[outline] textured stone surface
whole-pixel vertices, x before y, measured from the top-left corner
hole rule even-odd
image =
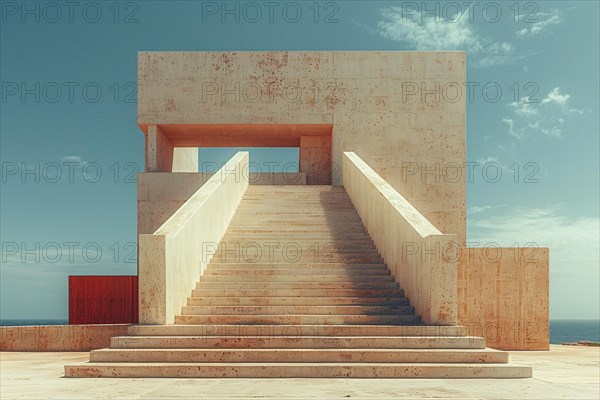
[[[138,52],[138,123],[144,130],[149,125],[204,124],[221,126],[221,132],[213,136],[227,137],[226,126],[231,124],[252,125],[285,125],[332,126],[332,177],[335,184],[341,184],[342,152],[354,151],[380,174],[443,233],[456,234],[462,243],[465,239],[465,120],[466,106],[465,95],[454,101],[431,95],[421,96],[424,91],[453,82],[463,88],[466,80],[465,52],[365,52],[323,51],[316,52]],[[462,167],[462,178],[457,180],[443,176],[444,167],[455,163]],[[323,147],[317,147],[311,155],[321,152]],[[422,174],[427,170],[437,170],[435,174]]]
[[[549,248],[531,248],[462,248],[458,265],[459,275],[459,323],[466,325],[473,335],[484,336],[489,347],[507,350],[549,350]]]
[[[521,366],[533,367],[533,379],[504,380],[484,379],[470,380],[450,379],[326,379],[204,379],[200,381],[192,379],[110,379],[62,379],[64,364],[82,362],[89,358],[89,353],[1,353],[0,358],[0,396],[3,400],[20,398],[33,399],[82,399],[131,398],[149,400],[167,399],[171,400],[198,399],[232,399],[241,400],[261,398],[270,399],[444,399],[519,400],[562,399],[597,400],[600,396],[600,387],[598,383],[598,349],[581,347],[551,345],[549,352],[515,352],[510,354],[512,362]]]
[[[70,377],[107,377],[142,378],[150,376],[165,378],[212,378],[216,377],[233,378],[396,378],[513,378],[531,378],[531,368],[488,364],[438,364],[416,363],[355,363],[351,364],[335,363],[245,363],[240,364],[222,363],[91,363],[81,366],[65,366],[65,376]]]

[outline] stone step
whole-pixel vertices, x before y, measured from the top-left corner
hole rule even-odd
[[[326,255],[320,256],[316,261],[314,255],[308,254],[297,257],[295,252],[291,252],[285,257],[281,254],[275,254],[275,257],[264,252],[261,256],[228,254],[215,256],[211,259],[210,263],[244,263],[248,264],[273,262],[274,263],[288,264],[290,267],[294,267],[298,263],[305,263],[312,262],[318,264],[322,262],[371,263],[383,263],[383,259],[377,255],[369,257],[358,253],[354,255],[336,255],[332,256]]]
[[[252,201],[248,199],[244,199],[238,207],[236,215],[251,215],[256,212],[265,213],[272,217],[276,217],[280,216],[285,217],[292,215],[301,220],[313,216],[323,216],[327,217],[334,216],[348,216],[357,217],[358,214],[349,201],[342,199],[338,201],[325,203],[317,203],[310,201],[303,202],[281,200],[281,202],[270,202],[275,204],[269,204],[270,201],[263,199]]]
[[[368,234],[366,230],[347,227],[341,227],[335,228],[324,225],[317,228],[295,227],[288,227],[285,229],[277,228],[279,227],[266,226],[262,228],[243,228],[229,227],[227,231],[227,237],[236,236],[252,235],[257,238],[261,238],[267,235],[285,235],[289,236],[294,235],[313,235],[317,236],[322,235],[354,235],[358,237],[368,237]]]
[[[233,336],[306,336],[313,337],[324,336],[328,337],[339,336],[386,336],[403,337],[408,336],[427,337],[444,338],[448,341],[454,341],[456,336],[468,336],[468,329],[463,326],[438,326],[408,325],[403,326],[387,325],[256,325],[245,325],[208,324],[204,325],[132,325],[128,327],[128,335],[145,336]]]
[[[264,239],[250,236],[244,239],[236,238],[232,240],[225,237],[219,242],[216,250],[225,252],[231,248],[235,250],[236,246],[243,249],[248,249],[251,247],[258,247],[267,251],[271,249],[279,250],[283,250],[285,246],[290,247],[299,248],[303,250],[310,250],[314,252],[316,248],[321,253],[335,249],[359,249],[369,251],[378,251],[376,247],[370,238],[366,238],[353,240],[328,240],[300,239],[291,237],[284,240],[281,236],[275,239],[271,238]]]
[[[312,254],[308,252],[294,250],[286,253],[279,253],[279,252],[268,254],[266,251],[261,254],[249,253],[236,253],[232,252],[220,254],[215,254],[210,261],[212,263],[239,263],[250,264],[274,262],[272,263],[288,264],[290,268],[297,268],[296,263],[315,263],[315,264],[335,262],[362,263],[384,263],[380,255],[376,253],[370,254],[365,254],[361,252],[342,254],[344,253]]]
[[[271,223],[282,225],[296,224],[299,225],[306,224],[315,225],[340,224],[357,225],[362,224],[359,216],[353,213],[339,214],[334,214],[330,211],[312,215],[303,214],[303,210],[293,211],[278,214],[266,211],[262,212],[255,210],[252,211],[236,213],[232,219],[230,226],[258,226],[262,227],[267,226]]]
[[[197,283],[196,288],[201,289],[265,289],[269,290],[276,289],[296,290],[301,289],[346,289],[369,290],[398,289],[399,285],[395,282],[351,282],[347,281],[331,282],[204,282],[202,281]]]
[[[331,204],[341,204],[345,205],[352,204],[346,192],[340,193],[315,193],[287,192],[275,192],[273,193],[248,193],[244,195],[241,204],[245,206],[253,205],[260,206],[271,203],[276,207],[282,204],[294,204],[300,206],[314,205],[313,210],[317,210],[325,207]]]
[[[237,248],[231,247],[221,247],[215,249],[210,262],[224,262],[254,264],[258,263],[257,258],[263,259],[262,263],[277,262],[283,264],[296,264],[301,263],[306,264],[310,263],[317,264],[333,263],[337,262],[341,263],[348,259],[355,262],[354,259],[367,259],[366,263],[378,263],[383,264],[384,262],[379,253],[374,250],[356,250],[352,249],[342,250],[322,249],[315,251],[315,249],[294,247],[280,248],[270,248],[250,249],[242,247]]]
[[[371,305],[365,306],[361,305],[339,306],[322,305],[304,306],[199,306],[189,305],[182,307],[182,315],[334,315],[409,315],[414,314],[414,307],[410,306],[385,306]]]
[[[324,218],[320,220],[301,218],[272,218],[257,220],[256,218],[249,217],[247,221],[239,219],[232,219],[232,223],[228,227],[228,232],[237,231],[253,231],[251,232],[272,231],[283,232],[300,230],[309,232],[314,231],[325,232],[339,230],[343,230],[367,232],[366,228],[362,224],[358,224],[358,220],[341,219],[336,221],[331,221]]]
[[[336,251],[378,251],[374,245],[370,237],[355,235],[351,236],[346,234],[334,235],[325,234],[323,235],[308,235],[300,237],[301,234],[285,234],[281,233],[265,234],[260,235],[250,234],[228,235],[223,237],[219,243],[219,247],[214,250],[228,252],[240,249],[246,251],[254,250],[258,249],[263,252],[284,251],[288,252],[302,250],[310,251],[314,252],[316,248],[320,253]],[[338,243],[345,242],[346,246],[333,247]]]
[[[280,194],[275,197],[272,194],[268,195],[264,195],[244,197],[239,207],[250,208],[264,208],[268,205],[272,205],[273,209],[280,210],[284,206],[294,206],[294,209],[304,209],[316,211],[328,209],[340,210],[339,206],[348,210],[352,203],[346,195],[337,195],[326,197],[322,196],[319,198],[311,195],[307,196],[300,194],[295,198],[284,194]],[[275,199],[276,201],[271,201]]]
[[[338,246],[335,244],[327,242],[322,243],[314,242],[306,242],[302,243],[295,241],[267,241],[263,242],[255,240],[244,243],[236,241],[230,242],[224,241],[220,242],[217,249],[216,255],[240,252],[243,254],[248,253],[259,253],[275,254],[278,252],[296,252],[301,251],[313,255],[346,254],[351,254],[362,253],[370,256],[375,255],[379,255],[378,250],[371,243],[367,245],[354,245],[350,243],[344,246]]]
[[[383,268],[355,269],[351,270],[344,268],[316,269],[301,269],[297,268],[291,269],[282,268],[278,269],[252,269],[248,268],[244,269],[225,269],[218,266],[209,265],[205,271],[203,276],[238,276],[242,277],[253,276],[302,276],[307,275],[311,276],[318,275],[324,275],[365,276],[391,275],[389,269]]]
[[[65,377],[116,377],[143,378],[147,377],[178,378],[224,378],[228,377],[247,378],[433,378],[437,379],[452,378],[531,378],[532,368],[507,365],[485,364],[467,364],[391,363],[387,364],[373,363],[235,363],[134,363],[83,363],[75,365],[65,365]]]
[[[261,305],[280,306],[296,306],[341,305],[370,305],[405,306],[409,305],[408,299],[399,297],[370,298],[366,297],[271,297],[264,297],[188,297],[187,306],[257,306]]]
[[[437,378],[530,378],[532,374],[531,368],[506,365],[487,364],[461,364],[397,363],[384,364],[378,363],[357,363],[353,364],[341,363],[212,363],[121,363],[117,364],[101,363],[84,363],[76,365],[65,365],[65,377],[118,377],[141,378],[147,377],[178,378],[224,378],[228,377],[249,378]]]
[[[194,289],[192,292],[192,297],[279,297],[286,296],[292,298],[317,297],[331,296],[340,297],[346,296],[353,297],[369,297],[373,298],[396,297],[403,297],[404,293],[402,289],[341,289],[334,287],[329,288],[299,289],[288,289],[284,288],[270,289],[248,289],[204,288]]]
[[[295,227],[288,227],[288,229],[280,229],[275,225],[265,220],[263,228],[239,228],[234,226],[225,233],[224,237],[236,237],[253,236],[256,240],[263,241],[273,239],[273,236],[281,235],[283,237],[292,239],[297,238],[299,242],[303,242],[312,236],[319,237],[324,237],[344,235],[350,240],[354,238],[365,240],[370,238],[368,231],[357,230],[347,227],[340,226],[339,228],[333,229],[324,224],[324,225],[314,229],[301,226]],[[338,241],[344,241],[341,237]]]
[[[410,315],[263,315],[179,315],[175,316],[175,324],[287,324],[316,324],[331,325],[373,324],[396,325],[416,325],[421,323],[420,316]]]
[[[228,228],[237,230],[242,229],[249,229],[247,230],[257,229],[261,230],[267,228],[282,230],[283,231],[290,229],[304,228],[328,230],[328,228],[346,228],[356,230],[367,230],[360,223],[360,219],[358,216],[351,218],[340,218],[333,220],[326,217],[327,216],[309,218],[305,216],[301,218],[285,218],[273,216],[265,216],[259,220],[253,215],[243,218],[236,216],[232,220]]]
[[[260,269],[273,270],[287,270],[292,269],[300,271],[305,271],[311,269],[317,269],[323,271],[337,269],[342,269],[351,272],[370,271],[374,269],[382,269],[389,271],[386,265],[382,263],[351,263],[347,262],[337,263],[295,263],[292,265],[283,262],[261,263],[247,263],[221,262],[215,257],[208,265],[207,270],[213,269],[233,269],[256,270]]]
[[[241,204],[234,215],[234,218],[247,218],[246,221],[256,223],[257,220],[251,220],[250,218],[256,215],[264,215],[268,218],[301,222],[315,220],[341,220],[346,219],[350,221],[356,221],[356,218],[360,218],[354,209],[346,204],[339,203],[335,204],[330,204],[323,207],[318,206],[311,209],[309,205],[303,205],[287,203],[281,205],[281,207],[273,205],[267,206],[256,204]]]
[[[284,199],[273,202],[267,199],[255,199],[257,200],[244,199],[238,208],[240,215],[244,213],[251,214],[255,212],[266,212],[272,217],[280,215],[283,216],[296,215],[298,219],[302,219],[307,216],[324,214],[327,216],[345,215],[352,216],[358,216],[357,212],[352,206],[351,202],[346,199],[341,199],[334,201],[318,203],[317,202],[305,200],[288,201]]]
[[[204,275],[200,278],[200,282],[289,282],[393,282],[394,278],[390,275],[377,275],[335,274],[303,274],[299,275],[283,274],[265,274],[253,275]]]
[[[289,229],[293,230],[299,228],[322,231],[339,230],[345,228],[355,231],[360,231],[367,232],[366,228],[360,222],[360,217],[355,214],[339,214],[335,215],[330,211],[321,215],[305,216],[300,209],[298,213],[289,212],[278,214],[271,212],[267,213],[253,212],[246,215],[235,214],[229,227],[233,229],[246,228],[254,228],[260,230],[271,229],[276,228],[285,231]],[[267,222],[273,222],[273,225],[268,224]]]
[[[383,336],[351,336],[347,337],[339,336],[270,336],[241,336],[237,337],[227,336],[123,336],[113,337],[111,341],[111,349],[170,349],[183,348],[187,349],[234,348],[304,349],[485,349],[485,340],[481,337],[464,336],[440,337],[430,337],[408,336],[401,337]]]
[[[316,230],[309,230],[301,228],[286,230],[272,229],[254,230],[252,229],[228,230],[222,241],[226,241],[230,238],[238,239],[246,237],[261,240],[274,239],[275,242],[279,241],[281,243],[284,238],[292,243],[297,239],[306,241],[307,238],[317,237],[318,238],[323,237],[325,238],[336,237],[340,240],[349,239],[367,239],[371,237],[365,232],[357,232],[347,229],[340,228],[337,232],[330,229]]]
[[[268,196],[244,197],[239,207],[245,209],[271,209],[275,211],[289,212],[291,210],[309,210],[316,212],[323,210],[330,210],[334,212],[347,211],[357,212],[352,208],[352,204],[348,197],[342,196],[335,196],[325,199],[318,199],[314,197],[301,196],[294,198],[283,196],[277,196],[276,201],[271,201],[275,199],[270,195]]]
[[[287,255],[294,256],[298,253],[307,254],[313,258],[320,259],[334,255],[362,255],[366,257],[377,257],[380,255],[376,248],[372,248],[360,247],[354,248],[350,246],[340,249],[328,244],[321,245],[313,243],[302,246],[295,242],[272,242],[271,244],[262,246],[256,242],[250,242],[244,245],[236,242],[221,242],[219,248],[217,248],[214,257],[233,254],[270,254],[275,256],[279,253]]]
[[[508,352],[486,349],[462,349],[458,350],[440,349],[293,349],[235,349],[231,350],[217,349],[101,349],[92,351],[90,355],[90,362],[111,362],[115,363],[126,362],[195,363],[276,363],[281,361],[299,363],[329,363],[333,362],[346,363],[470,363],[476,364],[487,363],[508,363]]]

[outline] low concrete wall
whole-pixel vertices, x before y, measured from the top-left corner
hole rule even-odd
[[[459,298],[459,321],[468,328],[470,335],[484,336],[488,347],[505,350],[549,350],[549,248],[532,248],[461,248],[458,266]]]
[[[153,234],[139,234],[139,321],[143,324],[173,324],[175,315],[179,313],[187,298],[198,281],[204,269],[210,260],[210,256],[204,249],[205,245],[219,242],[224,234],[248,186],[248,179],[243,179],[243,171],[248,169],[249,156],[247,152],[239,152],[203,185]]]
[[[99,325],[39,325],[17,326],[0,326],[0,351],[88,351],[101,348],[110,347],[111,337],[127,335],[128,324],[121,324]]]
[[[426,324],[453,325],[457,323],[457,235],[443,235],[403,197],[353,152],[345,152],[343,159],[343,185],[375,244],[393,274]]]

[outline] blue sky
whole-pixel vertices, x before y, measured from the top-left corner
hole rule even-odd
[[[506,246],[531,242],[551,248],[551,318],[599,318],[599,75],[599,3],[595,1],[483,2],[471,9],[461,3],[428,2],[428,14],[420,2],[373,2],[349,1],[321,2],[317,8],[312,1],[282,2],[271,10],[234,2],[225,3],[235,13],[227,14],[220,2],[160,1],[106,2],[81,2],[71,11],[61,2],[1,1],[0,58],[2,93],[0,117],[2,174],[0,223],[2,249],[0,318],[67,318],[67,274],[133,274],[136,266],[129,256],[136,240],[136,191],[134,172],[143,170],[143,135],[136,126],[135,82],[137,50],[467,50],[467,80],[472,83],[473,95],[467,105],[467,161],[480,163],[467,187],[468,241]],[[298,159],[294,150],[252,151],[253,161],[282,161]],[[201,161],[222,161],[234,150],[200,150]],[[496,169],[502,170],[502,178],[493,183]]]

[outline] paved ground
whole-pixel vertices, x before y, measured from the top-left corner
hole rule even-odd
[[[283,398],[304,399],[314,398],[323,399],[448,399],[575,399],[580,400],[600,398],[600,348],[561,346],[552,346],[551,352],[511,352],[511,361],[517,364],[534,366],[533,379],[505,380],[495,380],[369,379],[138,379],[87,379],[63,378],[63,364],[88,360],[88,353],[0,353],[0,399],[157,399],[179,400],[186,399],[279,399]]]

